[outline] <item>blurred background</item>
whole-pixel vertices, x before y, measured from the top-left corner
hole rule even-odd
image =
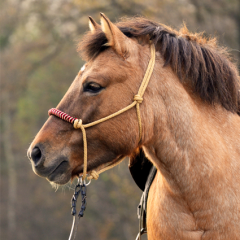
[[[30,143],[47,118],[47,110],[56,106],[70,85],[83,63],[76,52],[76,44],[81,37],[88,29],[88,15],[92,17],[99,22],[99,12],[103,12],[114,22],[125,16],[144,16],[151,19],[171,26],[178,29],[185,22],[188,28],[195,33],[205,31],[207,36],[216,36],[221,45],[228,47],[234,61],[240,62],[240,4],[238,0],[103,0],[0,0],[0,63],[1,135],[0,144],[1,148],[0,159],[0,239],[19,240],[34,239],[38,240],[42,239],[63,240],[68,239],[72,221],[70,210],[70,202],[73,192],[74,184],[62,187],[55,191],[46,180],[38,177],[33,173],[26,152]],[[77,239],[102,240],[124,240],[135,239],[138,229],[138,223],[136,209],[141,196],[141,192],[133,181],[128,170],[127,160],[119,166],[101,175],[99,181],[93,181],[88,190],[88,204],[84,218],[80,220]]]

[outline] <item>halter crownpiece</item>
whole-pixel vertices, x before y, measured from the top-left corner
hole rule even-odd
[[[148,66],[141,84],[137,94],[134,96],[133,101],[131,104],[124,108],[108,116],[87,124],[83,124],[81,119],[79,119],[72,117],[66,113],[63,112],[55,108],[53,108],[48,111],[48,115],[54,115],[72,124],[75,129],[81,129],[83,136],[84,158],[84,162],[83,173],[82,177],[84,181],[87,175],[87,142],[86,133],[85,129],[92,126],[96,125],[112,118],[130,109],[136,105],[136,108],[139,126],[139,142],[141,141],[142,135],[142,128],[140,110],[140,105],[143,101],[143,95],[145,91],[151,77],[155,63],[155,47],[152,43],[150,47],[151,51],[151,58],[149,62]],[[91,171],[90,175],[87,179],[98,179],[100,173],[101,173],[117,165],[121,161],[117,161],[115,164],[111,164],[97,172],[95,170]]]

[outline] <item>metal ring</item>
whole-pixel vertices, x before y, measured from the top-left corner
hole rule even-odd
[[[91,183],[91,178],[88,183],[84,184],[87,186]]]
[[[78,184],[82,185],[83,181],[82,178],[82,176],[83,175],[79,176],[78,180]]]
[[[83,176],[81,176],[83,175],[79,176],[78,180],[78,184],[83,185],[84,183],[86,187],[87,186],[91,183],[91,178],[88,182],[87,184],[85,179],[87,178],[88,175],[89,177],[89,174],[87,174],[86,177],[84,180],[82,180]]]
[[[90,185],[91,181],[91,178],[88,182],[87,184],[85,180],[84,179],[85,182],[86,187],[87,186]],[[89,174],[86,175],[89,176]],[[87,177],[86,178],[87,180]]]

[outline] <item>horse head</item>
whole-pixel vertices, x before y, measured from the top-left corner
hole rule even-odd
[[[91,17],[89,20],[90,31],[79,46],[80,48],[88,44],[88,49],[82,49],[85,54],[83,56],[87,62],[81,69],[63,98],[58,105],[57,109],[74,117],[82,120],[83,124],[87,124],[107,116],[131,104],[137,92],[145,73],[150,56],[149,41],[145,40],[141,45],[133,38],[128,37],[102,13],[101,16],[101,26],[96,23]],[[84,154],[83,143],[83,137],[81,131],[76,129],[70,124],[54,116],[50,116],[34,139],[28,151],[28,155],[31,160],[33,171],[38,175],[46,178],[51,182],[58,184],[65,184],[71,179],[83,172],[83,158]],[[92,127],[86,129],[88,158],[87,167],[87,171],[97,170],[110,163],[116,163],[126,156],[132,156],[132,162],[135,157],[140,145],[138,120],[135,108],[133,108],[115,117]],[[148,136],[146,127],[152,120],[150,116],[147,120],[143,115],[141,119],[143,127],[141,141],[141,145],[147,140]],[[97,52],[92,50],[90,39],[93,41],[93,35],[100,36],[103,42]],[[144,102],[140,108],[146,108]]]

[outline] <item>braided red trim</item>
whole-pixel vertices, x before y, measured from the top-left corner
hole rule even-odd
[[[54,115],[68,122],[73,124],[74,122],[77,118],[72,117],[69,115],[55,108],[51,108],[48,112],[49,117],[50,115]]]

